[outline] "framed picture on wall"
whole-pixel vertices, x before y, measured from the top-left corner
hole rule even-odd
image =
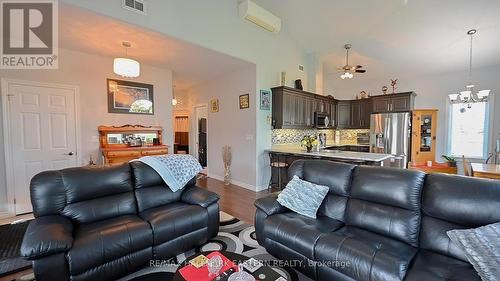
[[[260,90],[260,110],[265,110],[269,111],[271,108],[271,91],[267,90]]]
[[[213,99],[210,101],[211,107],[211,112],[214,113],[219,112],[219,100],[217,99]]]
[[[240,95],[239,98],[239,105],[240,109],[245,109],[249,108],[249,94],[243,94],[245,95]]]
[[[129,81],[111,79],[107,79],[108,103],[108,113],[142,114],[154,115],[154,104],[153,85]]]

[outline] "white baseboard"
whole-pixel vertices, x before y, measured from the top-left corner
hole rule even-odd
[[[233,184],[244,188],[255,192],[259,191],[259,190],[256,186],[239,181],[233,180],[231,180],[232,185]],[[224,177],[222,176],[210,173],[207,176],[211,178],[212,178],[216,179],[220,181],[224,181]]]
[[[0,214],[0,219],[3,219],[13,217],[14,215],[7,211],[1,211]]]

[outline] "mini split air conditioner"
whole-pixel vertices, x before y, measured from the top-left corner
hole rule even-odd
[[[249,21],[261,27],[270,32],[277,33],[280,31],[282,23],[281,18],[279,18],[250,0],[243,0],[239,5],[239,13],[240,17]]]

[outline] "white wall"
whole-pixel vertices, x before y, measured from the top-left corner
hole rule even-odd
[[[121,0],[106,1],[94,0],[62,0],[63,3],[68,3],[78,6],[171,36],[254,63],[256,67],[256,90],[269,88],[279,85],[279,74],[282,70],[287,72],[287,84],[292,86],[295,79],[302,79],[304,88],[308,90],[307,72],[299,72],[298,64],[307,65],[307,57],[303,50],[297,47],[296,43],[287,36],[285,29],[277,34],[270,33],[258,27],[239,18],[237,7],[238,1],[230,0],[207,1],[191,0],[177,0],[147,1],[148,16],[144,16],[121,9]],[[270,112],[257,110],[252,120],[247,121],[256,128],[256,149],[257,159],[252,174],[256,175],[251,184],[263,188],[269,180],[270,172],[268,165],[268,158],[263,151],[271,146],[271,126],[267,121]],[[257,104],[258,96],[254,95],[253,103]]]
[[[173,151],[172,114],[172,107],[171,103],[172,93],[172,74],[170,70],[141,65],[141,77],[133,79],[125,79],[154,85],[155,116],[145,115],[113,114],[108,113],[106,78],[122,79],[113,73],[112,68],[113,58],[104,57],[62,49],[59,49],[59,69],[55,70],[0,70],[0,77],[5,78],[75,85],[79,87],[80,101],[81,140],[82,146],[82,164],[86,164],[92,154],[95,160],[99,155],[99,144],[97,126],[102,125],[119,125],[128,124],[159,125],[164,128],[163,140]],[[5,197],[4,193],[5,187],[4,177],[2,175],[0,185],[0,203],[5,205]],[[3,143],[0,147],[0,176],[4,173]]]
[[[256,142],[255,135],[256,127],[255,120],[257,104],[254,102],[256,89],[256,75],[255,66],[248,67],[228,74],[196,86],[188,92],[193,106],[208,104],[208,118],[207,129],[208,135],[207,160],[209,176],[218,179],[223,179],[224,175],[222,156],[222,147],[226,145],[231,146],[232,154],[231,174],[233,183],[255,191],[255,184],[256,172],[255,168],[256,158]],[[239,109],[239,95],[250,94],[250,109]],[[196,138],[196,120],[191,118],[190,143],[190,151],[194,151],[194,142]],[[219,99],[220,112],[212,113],[210,109],[210,99]],[[194,110],[190,116],[194,116]]]
[[[372,95],[380,95],[382,86],[386,85],[390,87],[390,79],[398,76],[399,81],[397,92],[413,91],[417,93],[415,104],[415,109],[424,109],[431,108],[438,109],[438,124],[436,150],[436,160],[441,161],[441,155],[446,153],[448,122],[447,118],[448,114],[448,94],[457,93],[463,90],[468,80],[468,71],[461,71],[452,73],[444,73],[424,76],[400,75],[388,74],[387,79],[381,80],[369,80],[359,76],[349,80],[341,80],[340,78],[329,75],[324,77],[325,92],[331,94],[340,99],[351,99],[355,98],[356,94],[363,90],[367,91]],[[490,127],[491,137],[490,146],[492,151],[494,144],[493,139],[500,138],[500,79],[498,79],[498,73],[500,73],[500,66],[483,68],[474,70],[474,75],[473,79],[477,89],[491,89],[491,93],[495,96],[492,106],[491,118],[492,122]]]
[[[3,126],[1,125],[3,121],[0,124],[0,213],[8,211],[7,210],[7,195],[6,178],[5,174],[6,170],[5,164],[5,160],[3,132]],[[2,106],[0,106],[0,118],[2,118],[3,114],[2,110],[3,110]],[[2,104],[2,99],[2,95],[0,95],[0,104]]]

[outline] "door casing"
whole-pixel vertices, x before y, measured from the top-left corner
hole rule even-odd
[[[79,86],[63,84],[21,80],[5,78],[0,78],[1,88],[2,115],[3,121],[2,123],[5,159],[7,194],[7,210],[10,216],[15,216],[15,206],[14,202],[15,198],[14,181],[14,172],[11,164],[13,159],[11,134],[10,117],[9,88],[11,84],[23,85],[37,87],[46,87],[64,89],[73,91],[75,100],[74,107],[75,105],[75,121],[76,155],[77,163],[81,163],[81,131],[79,105]]]

